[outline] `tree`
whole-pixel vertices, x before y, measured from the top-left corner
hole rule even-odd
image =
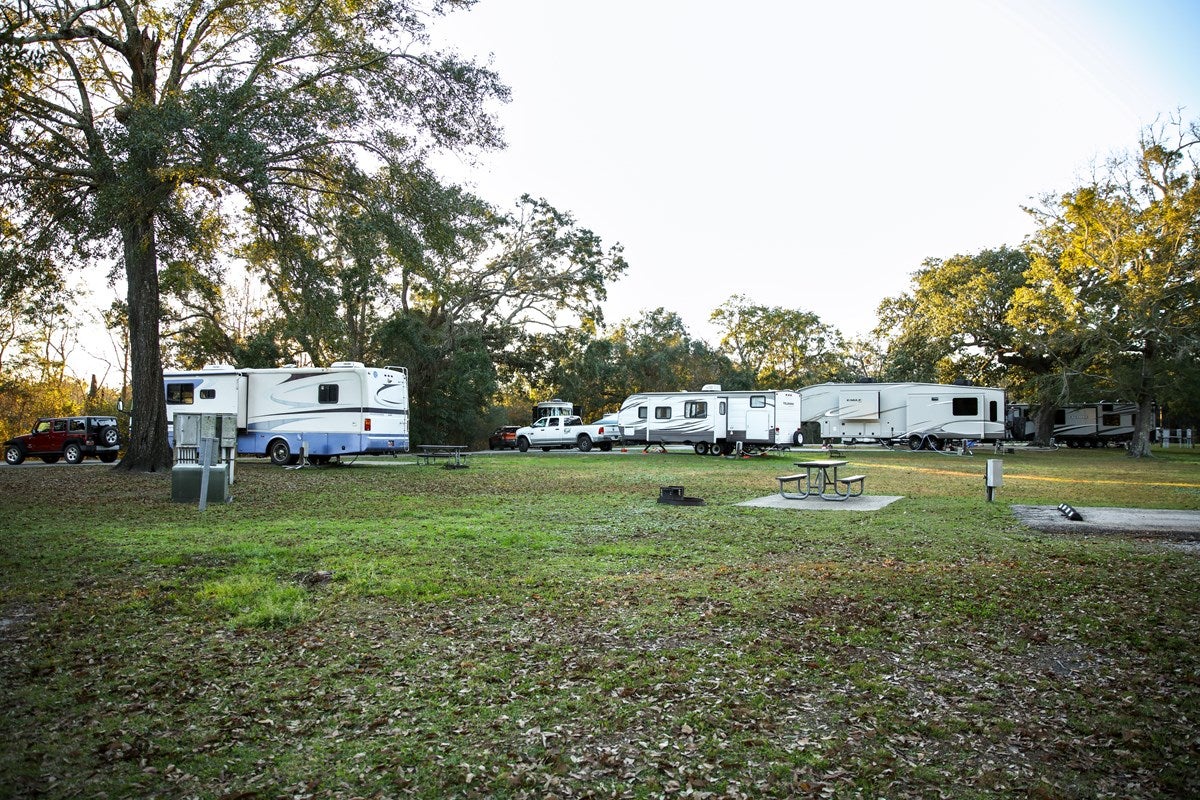
[[[1200,350],[1200,201],[1200,124],[1175,120],[1143,130],[1137,153],[1112,160],[1095,180],[1031,211],[1040,225],[1032,241],[1034,258],[1030,276],[1034,289],[1023,294],[1020,308],[1026,320],[1052,331],[1068,330],[1079,343],[1086,358],[1086,371],[1119,398],[1137,403],[1139,410],[1138,428],[1128,453],[1134,457],[1148,456],[1155,398],[1171,396],[1174,387],[1191,382]]]
[[[887,380],[949,382],[965,380],[984,385],[1001,385],[1032,403],[1041,441],[1048,440],[1052,429],[1054,408],[1067,400],[1058,390],[1061,375],[1071,371],[1080,351],[1076,342],[1062,331],[1054,333],[1026,318],[1019,306],[1028,287],[1030,260],[1025,251],[1003,246],[973,254],[959,254],[946,259],[928,258],[913,276],[913,288],[899,297],[886,299],[880,304],[877,336],[888,341],[888,365],[885,371]]]
[[[364,159],[391,165],[418,163],[434,148],[497,147],[500,133],[485,110],[486,100],[508,96],[492,71],[430,48],[422,20],[427,11],[415,0],[365,0],[355,3],[212,0],[159,1],[101,0],[81,7],[49,0],[23,0],[0,10],[0,197],[18,209],[14,222],[41,246],[90,258],[115,257],[124,272],[129,317],[133,407],[137,416],[122,468],[153,470],[168,467],[159,329],[160,264],[212,260],[215,230],[231,230],[234,218],[287,243],[303,220],[304,197],[319,191],[353,202]],[[428,13],[471,5],[469,0],[441,0]]]
[[[821,322],[819,317],[812,312],[753,304],[743,295],[735,295],[711,314],[711,319],[722,331],[721,346],[745,374],[749,375],[756,386],[780,388],[801,386],[850,377],[844,355],[846,348],[842,335],[834,328]]]

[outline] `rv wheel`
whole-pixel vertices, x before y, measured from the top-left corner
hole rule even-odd
[[[268,449],[268,454],[272,463],[278,466],[284,466],[292,462],[292,455],[290,446],[286,440],[278,439],[272,442]]]
[[[922,449],[923,445],[923,441],[921,437],[916,435],[911,435],[908,441],[909,447],[911,451],[918,451]]]
[[[694,452],[698,455],[702,456],[708,454],[709,450],[709,443],[705,442],[699,442],[694,445]]]

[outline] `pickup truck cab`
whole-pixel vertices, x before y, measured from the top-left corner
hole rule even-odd
[[[554,448],[569,448],[576,447],[582,452],[590,451],[594,445],[607,452],[621,439],[619,427],[611,425],[585,425],[579,416],[548,416],[537,420],[533,425],[520,428],[517,432],[517,447],[519,451],[526,452],[532,447],[540,447],[544,452]]]

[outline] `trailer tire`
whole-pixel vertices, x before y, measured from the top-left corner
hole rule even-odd
[[[592,448],[592,439],[586,434],[581,434],[577,440],[577,447],[580,452],[589,452]]]
[[[604,442],[599,445],[599,449],[603,452],[610,452],[613,448],[613,444],[610,442]]]
[[[283,439],[275,439],[268,446],[267,453],[270,458],[271,462],[277,466],[284,466],[293,463],[293,457],[289,443]]]
[[[708,454],[710,447],[709,443],[701,441],[694,444],[694,452],[698,455],[703,456]]]
[[[792,441],[793,445],[797,446],[801,446],[804,442],[804,438],[802,433],[799,429],[793,434]]]
[[[708,455],[719,457],[723,454],[721,452],[722,448],[720,443],[715,442],[710,445]]]
[[[519,452],[524,453],[528,451],[530,446],[529,441],[526,437],[523,436],[518,439],[517,448]]]
[[[924,441],[920,436],[913,434],[915,435],[910,436],[908,440],[909,449],[912,451],[918,451],[924,448]]]

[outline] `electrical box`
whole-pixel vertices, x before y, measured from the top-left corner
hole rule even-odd
[[[171,469],[172,502],[196,502],[200,500],[203,466],[196,464],[177,464]],[[225,465],[209,466],[210,473],[207,490],[207,502],[230,502],[230,488]]]
[[[1002,486],[1003,475],[1002,464],[1002,460],[998,459],[988,459],[986,466],[986,486],[990,488],[998,488]]]

